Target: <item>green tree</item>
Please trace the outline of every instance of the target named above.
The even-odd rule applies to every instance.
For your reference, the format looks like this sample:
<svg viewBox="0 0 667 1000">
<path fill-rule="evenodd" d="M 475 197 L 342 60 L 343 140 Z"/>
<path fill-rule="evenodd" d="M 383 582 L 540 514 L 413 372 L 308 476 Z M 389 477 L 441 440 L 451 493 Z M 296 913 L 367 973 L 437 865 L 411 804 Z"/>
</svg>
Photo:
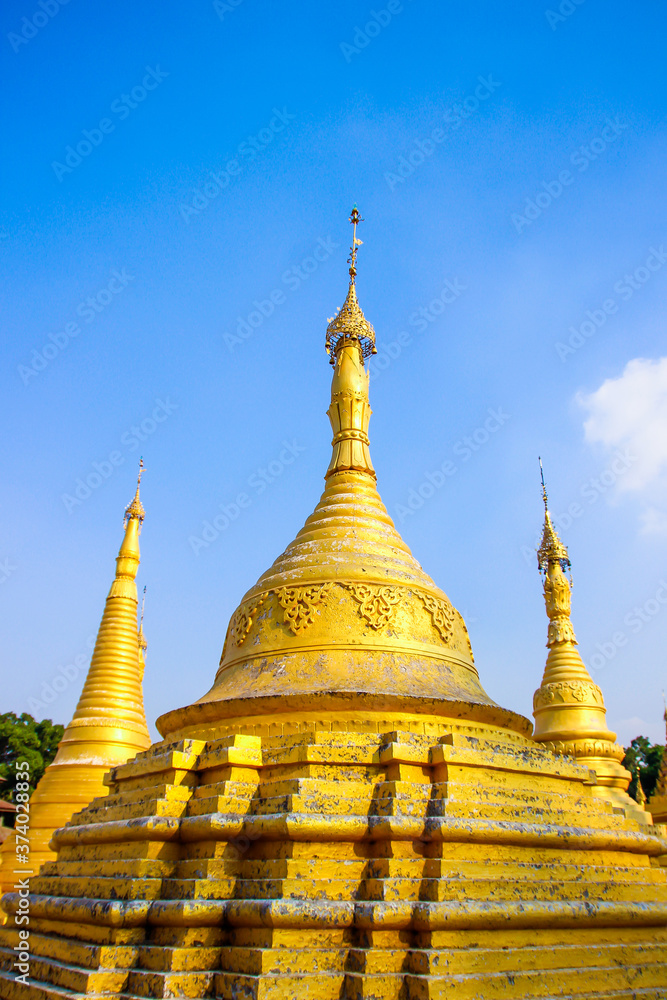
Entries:
<svg viewBox="0 0 667 1000">
<path fill-rule="evenodd" d="M 64 733 L 64 727 L 49 720 L 36 721 L 30 714 L 23 713 L 19 716 L 10 712 L 0 715 L 0 797 L 10 801 L 14 801 L 17 761 L 27 760 L 30 766 L 29 773 L 30 795 L 34 790 L 46 768 L 54 759 L 58 745 Z"/>
<path fill-rule="evenodd" d="M 639 775 L 646 798 L 649 799 L 655 789 L 665 749 L 663 745 L 653 744 L 647 737 L 639 736 L 634 739 L 626 750 L 622 763 L 633 775 L 628 791 L 630 796 L 637 800 L 637 775 Z"/>
</svg>

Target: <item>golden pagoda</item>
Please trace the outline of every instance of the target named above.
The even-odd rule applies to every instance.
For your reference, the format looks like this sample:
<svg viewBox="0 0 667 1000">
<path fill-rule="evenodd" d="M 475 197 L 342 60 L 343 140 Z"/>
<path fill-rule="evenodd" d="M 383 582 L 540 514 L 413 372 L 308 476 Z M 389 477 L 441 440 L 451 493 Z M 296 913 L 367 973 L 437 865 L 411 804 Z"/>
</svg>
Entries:
<svg viewBox="0 0 667 1000">
<path fill-rule="evenodd" d="M 541 686 L 534 692 L 533 707 L 535 726 L 533 738 L 553 750 L 571 755 L 581 764 L 593 770 L 598 778 L 594 793 L 607 799 L 617 808 L 622 809 L 640 823 L 651 823 L 651 818 L 640 802 L 636 802 L 626 792 L 633 775 L 621 765 L 625 752 L 622 746 L 615 744 L 616 734 L 608 730 L 603 693 L 599 686 L 594 683 L 577 649 L 577 641 L 571 620 L 571 584 L 566 575 L 571 568 L 568 552 L 554 528 L 548 506 L 548 499 L 540 460 L 545 517 L 542 539 L 537 553 L 538 567 L 543 576 L 544 596 L 549 623 L 547 645 L 549 650 Z"/>
<path fill-rule="evenodd" d="M 46 770 L 30 799 L 25 833 L 30 850 L 17 852 L 16 830 L 4 843 L 0 852 L 0 882 L 3 892 L 15 885 L 20 870 L 25 875 L 36 874 L 41 865 L 57 857 L 49 845 L 53 832 L 66 823 L 74 813 L 105 793 L 104 776 L 110 767 L 123 763 L 151 745 L 144 712 L 142 689 L 143 661 L 142 639 L 137 630 L 137 594 L 135 580 L 140 558 L 138 537 L 145 513 L 139 495 L 142 465 L 140 469 L 135 497 L 125 511 L 124 536 L 116 562 L 116 574 L 107 599 L 85 683 L 73 718 L 65 730 L 53 762 Z M 27 860 L 22 864 L 16 859 L 19 853 Z M 21 833 L 21 845 L 26 844 Z"/>
<path fill-rule="evenodd" d="M 72 996 L 217 998 L 225 1000 L 480 1000 L 540 997 L 664 1000 L 667 983 L 667 878 L 653 863 L 667 845 L 595 793 L 590 769 L 533 741 L 528 720 L 493 703 L 481 686 L 463 619 L 411 555 L 380 500 L 369 452 L 368 368 L 376 337 L 356 298 L 356 208 L 348 296 L 326 333 L 334 368 L 330 409 L 334 448 L 321 500 L 292 543 L 242 599 L 229 624 L 215 681 L 204 697 L 157 720 L 163 740 L 108 775 L 109 794 L 93 802 L 53 836 L 59 855 L 31 884 L 29 973 L 19 981 L 11 971 L 18 930 L 0 931 L 0 995 L 7 1000 L 54 1000 Z M 10 913 L 21 914 L 21 898 L 11 893 L 3 901 Z"/>
<path fill-rule="evenodd" d="M 667 737 L 666 740 L 666 747 L 663 756 L 656 786 L 647 805 L 647 808 L 651 814 L 655 824 L 660 824 L 667 827 Z M 665 708 L 664 717 L 667 730 L 667 705 Z M 662 833 L 667 834 L 666 828 Z"/>
</svg>

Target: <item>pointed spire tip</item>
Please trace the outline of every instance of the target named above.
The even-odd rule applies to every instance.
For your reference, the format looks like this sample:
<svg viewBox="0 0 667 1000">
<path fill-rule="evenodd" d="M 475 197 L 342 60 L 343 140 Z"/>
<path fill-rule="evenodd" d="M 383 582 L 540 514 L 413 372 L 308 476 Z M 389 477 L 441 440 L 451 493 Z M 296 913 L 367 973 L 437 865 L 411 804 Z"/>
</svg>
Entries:
<svg viewBox="0 0 667 1000">
<path fill-rule="evenodd" d="M 330 364 L 335 364 L 338 349 L 348 343 L 355 343 L 359 350 L 363 361 L 377 352 L 375 345 L 375 332 L 372 326 L 366 319 L 357 300 L 355 283 L 357 271 L 356 267 L 358 247 L 364 243 L 356 237 L 356 226 L 363 221 L 355 204 L 348 220 L 353 226 L 353 236 L 350 254 L 348 258 L 350 282 L 347 295 L 344 304 L 328 322 L 326 334 L 326 350 L 330 357 Z"/>
<path fill-rule="evenodd" d="M 571 565 L 567 548 L 561 540 L 552 522 L 548 506 L 548 499 L 541 457 L 537 457 L 540 467 L 542 491 L 545 513 L 543 532 L 541 543 L 537 553 L 538 569 L 545 574 L 550 563 L 558 562 L 564 572 L 570 569 Z"/>
<path fill-rule="evenodd" d="M 544 476 L 544 472 L 542 463 L 540 455 L 538 459 L 540 470 L 541 478 L 542 492 L 545 509 L 548 512 L 548 499 Z"/>
<path fill-rule="evenodd" d="M 141 480 L 144 470 L 143 458 L 141 457 L 139 463 L 139 469 L 137 479 L 137 485 L 135 495 L 133 499 L 126 509 L 124 519 L 124 527 L 126 527 L 129 521 L 133 518 L 138 519 L 140 526 L 143 522 L 145 517 L 145 511 L 140 498 L 140 488 Z"/>
</svg>

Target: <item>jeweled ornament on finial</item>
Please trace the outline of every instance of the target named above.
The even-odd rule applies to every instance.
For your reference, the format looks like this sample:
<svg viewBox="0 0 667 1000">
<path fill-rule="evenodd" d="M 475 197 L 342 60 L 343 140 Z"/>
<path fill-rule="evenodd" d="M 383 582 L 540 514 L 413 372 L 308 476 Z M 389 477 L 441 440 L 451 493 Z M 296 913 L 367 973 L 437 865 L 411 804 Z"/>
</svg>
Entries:
<svg viewBox="0 0 667 1000">
<path fill-rule="evenodd" d="M 360 352 L 363 361 L 377 352 L 375 346 L 375 332 L 373 327 L 366 319 L 357 300 L 356 293 L 357 255 L 358 247 L 364 243 L 356 237 L 358 223 L 365 221 L 360 216 L 356 204 L 352 210 L 349 220 L 353 227 L 353 241 L 348 259 L 349 267 L 350 283 L 345 302 L 334 318 L 329 320 L 326 335 L 326 349 L 330 357 L 330 363 L 334 365 L 338 350 L 347 343 L 355 343 Z"/>
<path fill-rule="evenodd" d="M 552 523 L 548 506 L 548 500 L 541 458 L 538 458 L 540 468 L 543 500 L 545 509 L 545 518 L 542 538 L 540 546 L 537 552 L 537 560 L 540 571 L 546 574 L 549 563 L 559 563 L 563 572 L 572 570 L 567 548 L 560 539 Z"/>
</svg>

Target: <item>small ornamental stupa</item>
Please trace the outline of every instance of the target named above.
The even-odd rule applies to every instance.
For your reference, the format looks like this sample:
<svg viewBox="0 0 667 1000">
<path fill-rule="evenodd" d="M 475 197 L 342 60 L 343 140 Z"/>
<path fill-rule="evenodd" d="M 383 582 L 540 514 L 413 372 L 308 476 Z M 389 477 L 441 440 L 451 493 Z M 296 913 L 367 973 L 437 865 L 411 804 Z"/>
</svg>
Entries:
<svg viewBox="0 0 667 1000">
<path fill-rule="evenodd" d="M 215 681 L 207 695 L 158 719 L 162 741 L 108 774 L 109 795 L 94 801 L 53 836 L 59 857 L 33 881 L 30 902 L 31 971 L 20 984 L 10 971 L 19 930 L 0 930 L 0 996 L 9 1000 L 61 1000 L 84 997 L 207 997 L 229 1000 L 516 1000 L 559 998 L 664 1000 L 667 977 L 667 877 L 653 862 L 667 845 L 595 793 L 594 772 L 532 740 L 530 721 L 493 703 L 480 683 L 463 619 L 410 553 L 380 499 L 369 451 L 368 359 L 376 338 L 359 305 L 355 288 L 359 214 L 354 209 L 349 295 L 327 330 L 327 346 L 334 365 L 330 413 L 334 447 L 321 500 L 292 543 L 242 599 L 229 624 Z M 9 913 L 20 912 L 20 898 L 12 893 L 3 899 Z"/>
<path fill-rule="evenodd" d="M 116 562 L 116 574 L 108 595 L 86 679 L 74 716 L 66 728 L 53 762 L 46 770 L 30 799 L 27 824 L 18 823 L 15 832 L 6 839 L 0 851 L 0 880 L 3 892 L 10 890 L 21 876 L 36 875 L 41 865 L 57 857 L 49 844 L 54 831 L 68 822 L 74 813 L 105 793 L 104 776 L 111 767 L 123 763 L 151 745 L 143 705 L 142 681 L 143 671 L 142 632 L 137 630 L 137 593 L 135 580 L 140 558 L 138 537 L 145 516 L 139 493 L 143 463 L 141 463 L 135 496 L 125 512 L 124 536 Z M 17 849 L 17 832 L 21 838 Z"/>
<path fill-rule="evenodd" d="M 646 824 L 651 822 L 650 814 L 626 793 L 633 775 L 620 764 L 625 754 L 624 748 L 615 743 L 616 734 L 608 730 L 603 693 L 599 686 L 594 683 L 577 649 L 577 641 L 571 620 L 571 582 L 566 575 L 571 569 L 568 551 L 555 530 L 548 507 L 548 499 L 540 460 L 545 515 L 542 539 L 537 554 L 538 567 L 543 577 L 544 597 L 549 621 L 547 646 L 549 650 L 541 686 L 534 692 L 533 707 L 535 726 L 533 738 L 553 750 L 571 755 L 582 765 L 594 770 L 598 781 L 593 791 L 624 811 L 638 822 Z"/>
</svg>

